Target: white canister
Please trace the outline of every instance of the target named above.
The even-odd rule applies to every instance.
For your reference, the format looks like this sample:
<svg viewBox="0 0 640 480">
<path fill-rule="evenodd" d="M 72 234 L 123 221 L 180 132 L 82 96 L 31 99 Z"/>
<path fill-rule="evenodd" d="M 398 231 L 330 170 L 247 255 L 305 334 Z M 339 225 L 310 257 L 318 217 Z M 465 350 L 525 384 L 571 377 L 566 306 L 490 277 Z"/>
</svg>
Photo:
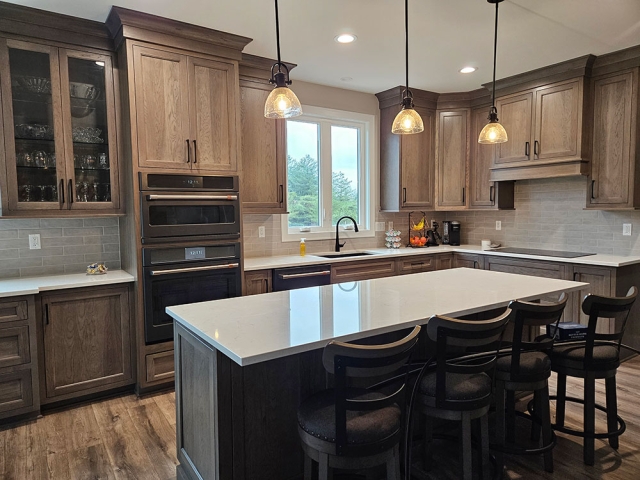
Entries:
<svg viewBox="0 0 640 480">
<path fill-rule="evenodd" d="M 481 242 L 482 250 L 490 250 L 491 248 L 491 240 L 482 240 Z"/>
</svg>

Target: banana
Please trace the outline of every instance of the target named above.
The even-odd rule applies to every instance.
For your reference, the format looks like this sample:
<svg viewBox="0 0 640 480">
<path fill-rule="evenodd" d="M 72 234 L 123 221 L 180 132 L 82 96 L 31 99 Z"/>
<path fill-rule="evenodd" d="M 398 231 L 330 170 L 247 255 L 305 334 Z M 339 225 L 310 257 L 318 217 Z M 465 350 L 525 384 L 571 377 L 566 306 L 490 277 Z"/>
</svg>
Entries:
<svg viewBox="0 0 640 480">
<path fill-rule="evenodd" d="M 424 229 L 425 222 L 425 218 L 423 217 L 418 224 L 416 224 L 412 225 L 412 230 L 418 231 Z"/>
</svg>

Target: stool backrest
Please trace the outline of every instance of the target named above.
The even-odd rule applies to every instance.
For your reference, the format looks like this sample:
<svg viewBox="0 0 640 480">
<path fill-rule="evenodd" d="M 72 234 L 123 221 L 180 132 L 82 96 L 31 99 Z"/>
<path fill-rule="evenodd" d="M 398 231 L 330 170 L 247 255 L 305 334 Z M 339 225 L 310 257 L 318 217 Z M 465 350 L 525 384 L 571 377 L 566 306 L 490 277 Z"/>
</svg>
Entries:
<svg viewBox="0 0 640 480">
<path fill-rule="evenodd" d="M 547 326 L 555 324 L 556 330 L 567 303 L 568 297 L 565 293 L 562 293 L 557 302 L 542 304 L 517 300 L 510 302 L 509 307 L 514 311 L 513 326 L 513 334 L 511 360 L 510 377 L 512 381 L 525 381 L 529 380 L 520 374 L 521 355 L 523 351 L 552 351 L 555 336 L 547 338 L 541 341 L 528 342 L 523 340 L 523 333 L 526 327 L 536 327 Z"/>
<path fill-rule="evenodd" d="M 638 289 L 633 285 L 628 291 L 626 297 L 608 297 L 590 294 L 585 296 L 582 305 L 582 309 L 585 314 L 589 316 L 585 352 L 585 365 L 588 369 L 593 366 L 593 349 L 596 341 L 606 341 L 614 343 L 619 350 L 631 309 L 636 300 L 638 293 Z M 615 318 L 617 329 L 612 333 L 596 333 L 597 324 L 599 320 Z"/>
<path fill-rule="evenodd" d="M 505 327 L 513 316 L 513 311 L 509 307 L 502 315 L 488 320 L 463 320 L 437 315 L 430 318 L 426 328 L 430 340 L 436 343 L 436 408 L 455 410 L 464 404 L 463 408 L 477 408 L 490 404 L 491 394 L 472 402 L 464 400 L 456 401 L 446 401 L 446 378 L 448 373 L 467 374 L 473 374 L 489 372 L 495 367 L 498 352 Z M 461 362 L 449 356 L 452 350 L 459 353 L 459 347 L 467 347 L 472 348 L 485 347 L 497 343 L 498 346 L 493 353 L 478 360 L 472 360 L 468 362 Z"/>
<path fill-rule="evenodd" d="M 336 455 L 355 455 L 372 454 L 371 448 L 377 449 L 380 445 L 371 446 L 365 445 L 349 445 L 346 430 L 346 411 L 370 411 L 377 410 L 397 404 L 404 418 L 405 401 L 404 397 L 408 374 L 408 367 L 398 381 L 399 387 L 394 393 L 375 399 L 348 399 L 348 377 L 370 378 L 393 373 L 407 366 L 412 352 L 417 343 L 421 327 L 417 325 L 407 336 L 402 339 L 392 343 L 380 345 L 361 345 L 332 341 L 323 350 L 323 364 L 326 370 L 335 376 Z M 389 446 L 397 441 L 396 435 L 388 439 Z"/>
</svg>

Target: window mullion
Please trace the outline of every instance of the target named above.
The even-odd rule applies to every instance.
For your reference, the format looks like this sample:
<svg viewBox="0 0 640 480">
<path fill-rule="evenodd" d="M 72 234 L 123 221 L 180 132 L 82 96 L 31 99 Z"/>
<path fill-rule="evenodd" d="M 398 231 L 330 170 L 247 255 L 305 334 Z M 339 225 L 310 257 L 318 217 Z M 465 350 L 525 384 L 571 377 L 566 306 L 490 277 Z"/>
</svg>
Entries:
<svg viewBox="0 0 640 480">
<path fill-rule="evenodd" d="M 332 171 L 331 148 L 331 122 L 327 121 L 321 121 L 321 163 L 320 167 L 321 177 L 321 208 L 324 215 L 321 217 L 322 221 L 322 227 L 326 229 L 332 227 Z"/>
</svg>

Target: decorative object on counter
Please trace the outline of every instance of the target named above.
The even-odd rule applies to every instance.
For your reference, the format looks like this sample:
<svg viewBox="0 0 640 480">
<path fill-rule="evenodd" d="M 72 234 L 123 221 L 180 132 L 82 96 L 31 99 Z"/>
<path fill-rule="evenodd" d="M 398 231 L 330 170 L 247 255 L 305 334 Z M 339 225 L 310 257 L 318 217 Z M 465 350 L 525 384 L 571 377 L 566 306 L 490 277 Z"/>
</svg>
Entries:
<svg viewBox="0 0 640 480">
<path fill-rule="evenodd" d="M 47 78 L 38 77 L 32 76 L 20 76 L 16 77 L 19 87 L 24 91 L 29 93 L 44 94 L 51 94 L 51 81 Z"/>
<path fill-rule="evenodd" d="M 438 231 L 439 225 L 437 221 L 431 221 L 432 229 L 427 231 L 427 246 L 438 246 L 440 241 L 442 243 L 442 238 Z"/>
<path fill-rule="evenodd" d="M 414 248 L 424 248 L 428 246 L 426 227 L 428 223 L 426 219 L 426 212 L 422 211 L 419 212 L 422 216 L 418 223 L 413 222 L 412 217 L 416 212 L 413 211 L 409 213 L 409 218 L 410 234 L 409 243 L 407 246 Z"/>
<path fill-rule="evenodd" d="M 491 249 L 491 240 L 482 240 L 481 243 L 482 250 L 487 250 Z"/>
<path fill-rule="evenodd" d="M 402 108 L 395 118 L 392 125 L 392 134 L 410 134 L 419 133 L 424 131 L 424 124 L 421 117 L 414 108 L 413 96 L 409 88 L 409 55 L 408 51 L 409 45 L 408 34 L 409 36 L 408 23 L 408 0 L 405 0 L 405 72 L 406 76 L 405 89 L 403 92 Z"/>
<path fill-rule="evenodd" d="M 93 263 L 89 265 L 88 265 L 86 271 L 87 275 L 103 275 L 107 273 L 108 269 L 105 265 L 104 263 Z"/>
<path fill-rule="evenodd" d="M 300 242 L 299 253 L 300 251 L 300 256 L 305 256 L 306 254 L 306 247 L 305 238 L 301 238 Z"/>
<path fill-rule="evenodd" d="M 498 17 L 498 11 L 499 3 L 504 0 L 487 0 L 488 2 L 496 5 L 495 14 L 494 50 L 492 98 L 492 106 L 491 106 L 488 118 L 489 122 L 481 131 L 478 139 L 478 143 L 485 144 L 493 144 L 504 143 L 508 141 L 507 133 L 503 126 L 499 123 L 495 103 L 496 73 L 497 51 Z"/>
<path fill-rule="evenodd" d="M 302 114 L 302 108 L 299 100 L 293 91 L 288 87 L 292 82 L 289 78 L 289 68 L 281 61 L 279 25 L 278 0 L 275 0 L 276 37 L 277 43 L 277 62 L 271 67 L 271 78 L 268 82 L 276 86 L 265 101 L 264 116 L 267 118 L 279 119 L 296 117 Z"/>
<path fill-rule="evenodd" d="M 385 244 L 386 248 L 391 248 L 396 249 L 400 248 L 402 244 L 401 237 L 401 230 L 396 230 L 391 229 L 385 232 Z"/>
</svg>

